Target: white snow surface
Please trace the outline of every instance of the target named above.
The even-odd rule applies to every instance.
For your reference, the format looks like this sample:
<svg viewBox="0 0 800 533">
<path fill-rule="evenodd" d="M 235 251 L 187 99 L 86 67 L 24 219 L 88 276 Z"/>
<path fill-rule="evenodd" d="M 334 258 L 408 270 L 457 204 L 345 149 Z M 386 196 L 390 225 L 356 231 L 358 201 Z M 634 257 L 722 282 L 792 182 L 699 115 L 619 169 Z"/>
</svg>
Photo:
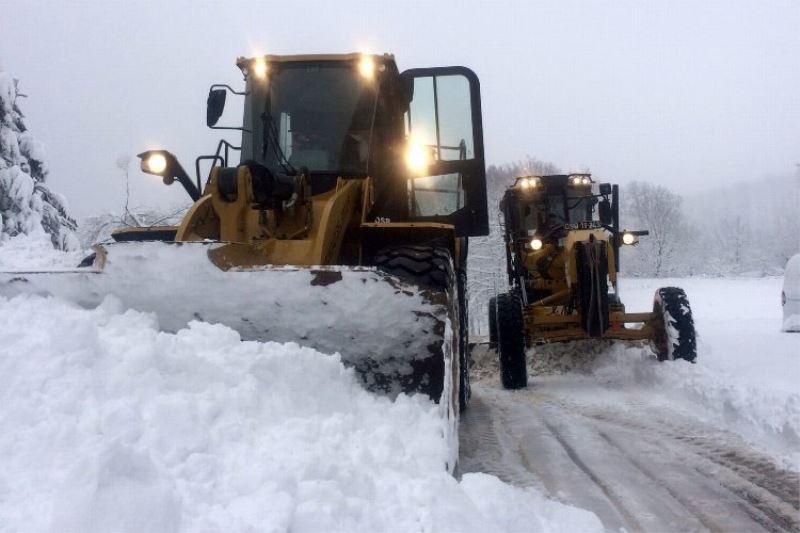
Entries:
<svg viewBox="0 0 800 533">
<path fill-rule="evenodd" d="M 338 357 L 291 344 L 242 342 L 236 332 L 224 326 L 195 321 L 175 333 L 161 332 L 156 314 L 125 310 L 118 299 L 109 296 L 96 309 L 85 309 L 54 297 L 22 295 L 0 299 L 0 451 L 0 531 L 472 531 L 602 531 L 602 525 L 592 513 L 545 499 L 535 488 L 518 489 L 485 474 L 467 474 L 459 481 L 444 470 L 449 454 L 446 425 L 437 406 L 426 398 L 401 395 L 393 400 L 366 392 Z M 0 269 L 29 257 L 37 267 L 74 266 L 74 258 L 13 239 L 0 247 Z"/>
<path fill-rule="evenodd" d="M 770 454 L 784 467 L 800 471 L 800 334 L 783 332 L 780 298 L 782 277 L 753 278 L 623 279 L 621 297 L 629 312 L 651 310 L 656 287 L 677 286 L 685 289 L 691 306 L 698 334 L 698 356 L 696 365 L 680 361 L 658 363 L 649 347 L 618 342 L 559 344 L 539 347 L 529 353 L 529 369 L 534 377 L 530 386 L 588 404 L 635 407 L 650 405 L 692 416 L 713 426 L 737 433 L 761 451 Z"/>
<path fill-rule="evenodd" d="M 8 238 L 0 243 L 0 271 L 41 270 L 74 270 L 80 262 L 89 252 L 77 249 L 67 252 L 54 249 L 49 236 L 40 226 L 32 229 L 30 234 L 21 234 Z"/>
</svg>

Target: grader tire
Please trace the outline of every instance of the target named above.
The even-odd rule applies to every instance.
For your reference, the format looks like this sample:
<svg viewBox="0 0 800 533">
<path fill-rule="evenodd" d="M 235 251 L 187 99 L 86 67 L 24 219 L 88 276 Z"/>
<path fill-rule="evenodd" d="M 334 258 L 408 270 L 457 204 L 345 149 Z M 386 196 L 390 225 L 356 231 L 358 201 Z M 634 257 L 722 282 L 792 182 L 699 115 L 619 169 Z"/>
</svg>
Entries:
<svg viewBox="0 0 800 533">
<path fill-rule="evenodd" d="M 666 287 L 657 289 L 654 300 L 654 312 L 657 316 L 655 327 L 656 333 L 652 343 L 654 350 L 659 361 L 682 359 L 694 363 L 697 357 L 696 334 L 695 327 L 689 302 L 684 290 L 676 287 Z"/>
<path fill-rule="evenodd" d="M 489 301 L 488 315 L 489 325 L 489 334 L 490 344 L 492 347 L 496 346 L 498 334 L 497 333 L 497 297 L 491 297 Z"/>
<path fill-rule="evenodd" d="M 506 389 L 520 389 L 526 387 L 528 378 L 525 351 L 525 338 L 522 302 L 519 293 L 513 290 L 508 293 L 497 295 L 497 319 L 498 351 L 502 386 Z"/>
</svg>

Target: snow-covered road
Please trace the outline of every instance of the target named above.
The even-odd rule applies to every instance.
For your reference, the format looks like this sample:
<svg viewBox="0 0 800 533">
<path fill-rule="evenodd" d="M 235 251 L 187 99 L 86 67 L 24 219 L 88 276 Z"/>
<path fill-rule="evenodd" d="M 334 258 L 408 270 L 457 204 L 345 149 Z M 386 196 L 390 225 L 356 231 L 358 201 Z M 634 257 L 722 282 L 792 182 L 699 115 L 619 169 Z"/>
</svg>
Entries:
<svg viewBox="0 0 800 533">
<path fill-rule="evenodd" d="M 775 279 L 746 280 L 681 280 L 693 304 L 700 338 L 698 365 L 655 362 L 646 347 L 615 343 L 556 345 L 537 348 L 529 353 L 530 386 L 524 391 L 503 391 L 494 372 L 494 352 L 476 353 L 474 401 L 461 423 L 461 468 L 463 472 L 487 471 L 514 485 L 535 487 L 551 497 L 595 512 L 608 530 L 650 531 L 797 531 L 800 527 L 800 478 L 798 474 L 798 431 L 800 427 L 800 335 L 780 333 L 779 280 Z M 655 283 L 636 279 L 628 283 L 627 303 L 630 309 L 645 309 Z"/>
<path fill-rule="evenodd" d="M 462 448 L 461 467 L 464 472 L 484 471 L 516 485 L 535 487 L 554 498 L 593 511 L 609 530 L 646 531 L 796 531 L 799 526 L 798 474 L 776 468 L 772 462 L 730 434 L 678 415 L 643 407 L 637 409 L 594 407 L 571 403 L 555 394 L 538 392 L 533 389 L 511 394 L 486 385 L 475 388 L 474 404 L 462 420 L 461 444 Z"/>
</svg>

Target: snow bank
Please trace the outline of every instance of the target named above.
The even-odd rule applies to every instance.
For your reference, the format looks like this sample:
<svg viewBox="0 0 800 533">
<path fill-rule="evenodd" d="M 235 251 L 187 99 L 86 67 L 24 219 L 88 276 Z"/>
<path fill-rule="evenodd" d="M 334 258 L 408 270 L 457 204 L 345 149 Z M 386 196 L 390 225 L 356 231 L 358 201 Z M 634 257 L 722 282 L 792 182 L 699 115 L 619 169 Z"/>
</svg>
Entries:
<svg viewBox="0 0 800 533">
<path fill-rule="evenodd" d="M 56 249 L 52 246 L 51 237 L 41 228 L 33 228 L 30 234 L 21 234 L 8 238 L 0 243 L 0 271 L 60 270 L 67 269 L 74 269 L 89 252 L 77 249 L 67 252 Z"/>
<path fill-rule="evenodd" d="M 435 405 L 425 398 L 401 395 L 394 401 L 365 392 L 339 358 L 289 344 L 241 342 L 238 334 L 224 326 L 195 322 L 174 334 L 160 332 L 155 315 L 123 310 L 118 300 L 106 299 L 98 309 L 84 311 L 55 298 L 22 296 L 0 299 L 0 445 L 4 468 L 0 472 L 0 531 L 492 531 L 513 530 L 564 531 L 603 531 L 594 514 L 546 500 L 532 489 L 516 489 L 482 473 L 466 475 L 460 483 L 445 472 L 445 426 Z"/>
</svg>

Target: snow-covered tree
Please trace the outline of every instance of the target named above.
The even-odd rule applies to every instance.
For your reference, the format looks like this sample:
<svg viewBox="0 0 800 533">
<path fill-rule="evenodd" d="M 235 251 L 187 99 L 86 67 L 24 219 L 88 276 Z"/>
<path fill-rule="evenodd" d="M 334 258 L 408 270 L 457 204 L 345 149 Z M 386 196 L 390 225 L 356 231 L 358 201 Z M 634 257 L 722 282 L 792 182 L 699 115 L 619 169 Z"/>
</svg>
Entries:
<svg viewBox="0 0 800 533">
<path fill-rule="evenodd" d="M 649 236 L 643 237 L 636 249 L 626 249 L 621 262 L 623 272 L 636 275 L 649 275 L 657 277 L 686 273 L 689 269 L 686 261 L 689 255 L 685 253 L 690 247 L 690 234 L 682 207 L 682 197 L 665 187 L 645 182 L 631 182 L 621 190 L 622 201 L 621 224 L 627 229 L 649 231 Z"/>
<path fill-rule="evenodd" d="M 76 223 L 67 213 L 64 199 L 46 186 L 48 174 L 44 146 L 31 135 L 24 122 L 24 116 L 18 105 L 18 99 L 23 96 L 18 91 L 18 82 L 4 72 L 0 72 L 0 241 L 19 234 L 27 234 L 40 228 L 49 234 L 53 245 L 60 249 L 72 249 L 79 245 L 75 235 Z"/>
<path fill-rule="evenodd" d="M 77 234 L 81 244 L 85 248 L 98 243 L 110 241 L 112 231 L 119 228 L 140 227 L 148 227 L 168 225 L 179 225 L 188 208 L 187 206 L 177 205 L 167 209 L 145 208 L 134 208 L 130 209 L 126 206 L 122 213 L 106 213 L 82 219 Z"/>
</svg>

